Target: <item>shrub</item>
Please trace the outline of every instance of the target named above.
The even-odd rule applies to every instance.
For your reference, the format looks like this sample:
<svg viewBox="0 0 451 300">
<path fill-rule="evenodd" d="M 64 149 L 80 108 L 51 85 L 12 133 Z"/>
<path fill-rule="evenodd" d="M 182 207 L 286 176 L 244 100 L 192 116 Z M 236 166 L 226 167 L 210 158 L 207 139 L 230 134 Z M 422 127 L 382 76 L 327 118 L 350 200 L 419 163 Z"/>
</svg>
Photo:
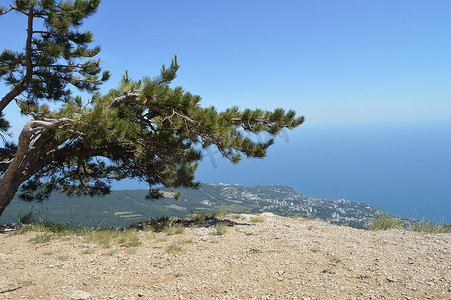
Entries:
<svg viewBox="0 0 451 300">
<path fill-rule="evenodd" d="M 224 213 L 223 212 L 215 211 L 215 212 L 208 214 L 202 214 L 199 212 L 192 212 L 191 215 L 190 219 L 193 221 L 194 225 L 196 225 L 202 222 L 204 222 L 208 220 L 215 219 L 219 217 L 224 215 Z"/>
<path fill-rule="evenodd" d="M 146 231 L 160 232 L 164 230 L 167 227 L 171 226 L 171 225 L 177 220 L 172 218 L 166 217 L 161 217 L 157 218 L 153 218 L 148 221 L 143 225 L 143 229 Z"/>
</svg>

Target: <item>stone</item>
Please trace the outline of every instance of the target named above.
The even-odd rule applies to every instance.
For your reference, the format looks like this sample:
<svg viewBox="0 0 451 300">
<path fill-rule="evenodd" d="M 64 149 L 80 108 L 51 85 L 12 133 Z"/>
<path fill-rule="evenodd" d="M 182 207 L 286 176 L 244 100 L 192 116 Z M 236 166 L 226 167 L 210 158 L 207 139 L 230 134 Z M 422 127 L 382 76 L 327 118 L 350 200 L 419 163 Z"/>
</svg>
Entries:
<svg viewBox="0 0 451 300">
<path fill-rule="evenodd" d="M 396 279 L 395 279 L 391 277 L 387 277 L 387 279 L 386 277 L 387 281 L 392 282 L 396 282 Z"/>
<path fill-rule="evenodd" d="M 84 300 L 89 299 L 92 295 L 89 293 L 85 291 L 81 290 L 76 290 L 71 294 L 70 299 L 77 300 Z"/>
</svg>

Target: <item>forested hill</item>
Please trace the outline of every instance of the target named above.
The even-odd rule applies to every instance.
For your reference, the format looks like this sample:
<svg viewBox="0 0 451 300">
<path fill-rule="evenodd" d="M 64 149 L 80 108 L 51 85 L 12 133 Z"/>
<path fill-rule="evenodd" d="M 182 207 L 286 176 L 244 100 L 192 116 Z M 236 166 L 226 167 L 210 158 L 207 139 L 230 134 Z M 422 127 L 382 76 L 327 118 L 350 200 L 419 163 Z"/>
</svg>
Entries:
<svg viewBox="0 0 451 300">
<path fill-rule="evenodd" d="M 347 201 L 342 199 L 333 201 L 308 197 L 296 192 L 293 188 L 281 185 L 264 186 L 256 185 L 249 187 L 238 185 L 203 183 L 199 190 L 185 189 L 176 189 L 182 194 L 179 200 L 172 199 L 170 193 L 165 192 L 166 198 L 157 200 L 145 200 L 147 190 L 128 190 L 114 191 L 106 197 L 68 197 L 62 194 L 55 193 L 47 200 L 42 203 L 28 203 L 15 199 L 0 218 L 0 223 L 5 224 L 17 222 L 18 218 L 31 212 L 35 221 L 69 222 L 73 227 L 92 227 L 125 226 L 154 217 L 169 216 L 186 217 L 193 213 L 210 213 L 216 211 L 224 211 L 228 213 L 251 213 L 272 212 L 284 216 L 307 216 L 360 228 L 364 228 L 376 210 L 367 204 Z"/>
</svg>

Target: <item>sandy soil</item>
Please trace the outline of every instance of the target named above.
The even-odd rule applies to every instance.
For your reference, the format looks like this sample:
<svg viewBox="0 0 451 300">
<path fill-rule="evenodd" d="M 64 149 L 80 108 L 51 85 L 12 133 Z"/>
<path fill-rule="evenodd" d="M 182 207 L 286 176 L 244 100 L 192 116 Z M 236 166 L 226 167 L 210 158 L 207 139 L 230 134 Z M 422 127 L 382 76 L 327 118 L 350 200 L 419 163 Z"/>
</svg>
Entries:
<svg viewBox="0 0 451 300">
<path fill-rule="evenodd" d="M 35 244 L 28 241 L 37 232 L 30 232 L 20 235 L 0 234 L 0 299 L 451 299 L 451 234 L 425 234 L 401 230 L 367 231 L 333 225 L 323 222 L 298 218 L 285 218 L 263 213 L 263 222 L 250 222 L 251 215 L 242 215 L 241 219 L 232 220 L 236 224 L 227 228 L 226 234 L 218 236 L 211 234 L 216 231 L 214 227 L 189 227 L 182 234 L 174 235 L 140 231 L 141 246 L 131 248 L 124 245 L 116 245 L 108 249 L 86 242 L 82 237 L 72 236 L 53 240 L 47 243 Z M 180 253 L 166 253 L 168 245 L 177 245 L 184 250 Z"/>
</svg>

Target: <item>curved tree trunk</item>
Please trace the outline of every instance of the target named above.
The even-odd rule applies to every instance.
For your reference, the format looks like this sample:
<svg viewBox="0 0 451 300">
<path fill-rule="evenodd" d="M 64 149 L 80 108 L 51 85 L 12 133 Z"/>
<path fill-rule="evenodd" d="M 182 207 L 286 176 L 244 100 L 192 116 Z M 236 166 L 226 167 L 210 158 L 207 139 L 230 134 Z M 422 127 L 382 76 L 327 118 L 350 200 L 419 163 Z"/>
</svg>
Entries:
<svg viewBox="0 0 451 300">
<path fill-rule="evenodd" d="M 22 183 L 31 178 L 33 175 L 51 162 L 55 151 L 64 142 L 54 140 L 49 133 L 53 130 L 64 127 L 67 122 L 73 121 L 66 118 L 61 118 L 63 119 L 39 121 L 34 120 L 27 122 L 19 137 L 17 150 L 13 158 L 9 163 L 7 168 L 0 178 L 0 216 L 11 201 Z"/>
<path fill-rule="evenodd" d="M 10 174 L 9 174 L 5 172 L 0 178 L 0 217 L 4 211 L 14 197 L 18 189 L 23 182 L 19 177 L 18 174 L 12 174 L 14 172 L 9 172 Z"/>
</svg>

